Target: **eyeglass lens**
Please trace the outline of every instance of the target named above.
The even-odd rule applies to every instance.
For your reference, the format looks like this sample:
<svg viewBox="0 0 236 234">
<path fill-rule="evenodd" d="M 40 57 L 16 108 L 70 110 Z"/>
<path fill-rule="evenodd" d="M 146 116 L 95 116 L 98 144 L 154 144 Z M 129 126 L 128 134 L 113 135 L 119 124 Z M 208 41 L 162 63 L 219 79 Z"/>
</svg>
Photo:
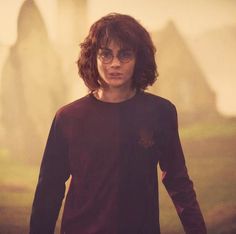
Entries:
<svg viewBox="0 0 236 234">
<path fill-rule="evenodd" d="M 134 58 L 134 51 L 130 49 L 121 49 L 118 53 L 116 57 L 118 58 L 120 62 L 125 63 L 126 63 L 130 61 Z M 106 49 L 101 49 L 99 53 L 98 54 L 99 59 L 104 63 L 110 63 L 114 58 L 115 57 L 110 49 L 108 49 L 104 48 Z"/>
</svg>

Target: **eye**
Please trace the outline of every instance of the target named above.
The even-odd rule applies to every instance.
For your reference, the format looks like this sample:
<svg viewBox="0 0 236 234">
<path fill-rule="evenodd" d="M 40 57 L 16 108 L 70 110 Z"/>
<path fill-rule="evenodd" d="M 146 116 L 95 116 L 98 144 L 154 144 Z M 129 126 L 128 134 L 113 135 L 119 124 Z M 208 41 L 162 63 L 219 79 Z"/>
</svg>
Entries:
<svg viewBox="0 0 236 234">
<path fill-rule="evenodd" d="M 112 55 L 111 51 L 107 50 L 101 50 L 99 54 L 99 57 L 102 59 L 106 59 L 104 60 L 110 59 L 114 56 Z"/>
<path fill-rule="evenodd" d="M 119 57 L 121 61 L 128 61 L 134 58 L 134 52 L 131 50 L 121 50 L 119 54 Z"/>
</svg>

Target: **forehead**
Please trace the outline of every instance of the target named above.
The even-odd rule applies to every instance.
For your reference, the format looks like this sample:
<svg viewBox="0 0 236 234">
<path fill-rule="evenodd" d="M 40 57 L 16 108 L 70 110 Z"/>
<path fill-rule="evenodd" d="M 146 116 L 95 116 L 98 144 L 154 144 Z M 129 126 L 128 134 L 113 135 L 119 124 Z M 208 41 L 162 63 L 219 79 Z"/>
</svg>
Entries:
<svg viewBox="0 0 236 234">
<path fill-rule="evenodd" d="M 110 41 L 110 43 L 106 45 L 101 47 L 100 49 L 107 49 L 113 51 L 129 50 L 133 49 L 132 48 L 122 45 L 121 45 L 114 41 Z"/>
<path fill-rule="evenodd" d="M 100 44 L 99 47 L 102 48 L 107 48 L 112 49 L 110 48 L 121 49 L 130 49 L 134 50 L 134 47 L 129 43 L 117 38 L 103 38 L 99 44 Z"/>
</svg>

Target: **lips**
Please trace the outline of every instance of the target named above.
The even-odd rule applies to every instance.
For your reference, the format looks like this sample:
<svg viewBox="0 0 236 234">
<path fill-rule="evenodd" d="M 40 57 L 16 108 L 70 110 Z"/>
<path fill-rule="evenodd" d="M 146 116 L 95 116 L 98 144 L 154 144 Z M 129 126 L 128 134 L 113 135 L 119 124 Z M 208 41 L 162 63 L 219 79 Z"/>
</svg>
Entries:
<svg viewBox="0 0 236 234">
<path fill-rule="evenodd" d="M 121 73 L 116 72 L 112 72 L 108 74 L 111 76 L 121 76 L 123 74 Z"/>
<path fill-rule="evenodd" d="M 121 78 L 122 77 L 122 73 L 116 72 L 112 72 L 108 74 L 110 76 L 108 77 L 115 78 Z"/>
</svg>

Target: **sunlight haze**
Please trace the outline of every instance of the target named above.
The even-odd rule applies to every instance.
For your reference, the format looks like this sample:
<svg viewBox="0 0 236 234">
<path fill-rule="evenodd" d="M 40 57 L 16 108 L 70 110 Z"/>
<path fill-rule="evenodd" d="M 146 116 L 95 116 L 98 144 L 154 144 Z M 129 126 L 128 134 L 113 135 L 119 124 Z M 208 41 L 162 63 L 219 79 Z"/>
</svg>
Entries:
<svg viewBox="0 0 236 234">
<path fill-rule="evenodd" d="M 230 0 L 210 0 L 206 1 L 202 0 L 197 1 L 179 0 L 152 0 L 148 1 L 140 0 L 132 0 L 128 1 L 122 0 L 118 1 L 114 0 L 107 1 L 103 0 L 89 0 L 87 3 L 87 10 L 88 22 L 84 24 L 89 25 L 102 16 L 111 12 L 118 12 L 132 15 L 142 23 L 149 31 L 160 30 L 165 27 L 168 21 L 173 21 L 181 34 L 185 37 L 186 41 L 191 48 L 206 76 L 210 85 L 217 94 L 217 105 L 219 110 L 225 114 L 230 115 L 236 115 L 236 105 L 234 101 L 235 97 L 234 87 L 236 87 L 236 70 L 233 65 L 232 59 L 236 57 L 232 55 L 235 46 L 231 52 L 231 48 L 221 40 L 217 45 L 227 47 L 224 52 L 226 55 L 225 59 L 218 65 L 215 56 L 221 56 L 216 50 L 212 48 L 213 53 L 211 58 L 209 52 L 205 53 L 205 44 L 198 41 L 206 34 L 214 30 L 221 30 L 229 26 L 236 27 L 236 19 L 235 15 L 236 9 L 236 1 Z M 15 43 L 17 35 L 17 20 L 19 9 L 24 1 L 22 0 L 9 0 L 11 1 L 0 0 L 0 72 L 7 54 L 7 48 Z M 58 32 L 54 29 L 59 27 L 57 19 L 57 0 L 35 0 L 36 3 L 45 21 L 49 36 L 54 43 L 57 43 Z"/>
</svg>

